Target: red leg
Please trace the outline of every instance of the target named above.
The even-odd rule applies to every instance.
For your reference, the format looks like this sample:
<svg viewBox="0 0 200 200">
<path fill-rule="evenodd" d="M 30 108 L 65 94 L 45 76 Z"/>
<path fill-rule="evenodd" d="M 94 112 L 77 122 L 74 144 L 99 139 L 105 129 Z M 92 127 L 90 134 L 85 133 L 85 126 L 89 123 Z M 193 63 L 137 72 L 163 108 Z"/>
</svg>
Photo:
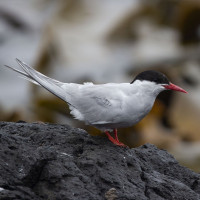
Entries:
<svg viewBox="0 0 200 200">
<path fill-rule="evenodd" d="M 115 135 L 115 139 L 119 142 L 118 136 L 117 133 L 117 129 L 113 129 L 113 131 Z"/>
<path fill-rule="evenodd" d="M 113 131 L 115 135 L 115 139 L 118 143 L 119 147 L 120 146 L 128 147 L 126 145 L 120 142 L 118 138 L 117 129 L 113 129 Z"/>
<path fill-rule="evenodd" d="M 113 138 L 108 131 L 105 131 L 106 135 L 107 135 L 109 140 L 114 144 L 118 146 L 121 146 L 126 147 L 126 145 L 122 144 L 124 143 L 119 142 L 118 137 L 116 137 L 116 135 L 114 136 L 117 138 L 115 139 Z M 116 132 L 115 132 L 115 134 L 118 133 Z"/>
<path fill-rule="evenodd" d="M 108 131 L 105 131 L 106 135 L 107 135 L 109 140 L 113 143 L 117 145 L 117 141 L 112 137 Z"/>
</svg>

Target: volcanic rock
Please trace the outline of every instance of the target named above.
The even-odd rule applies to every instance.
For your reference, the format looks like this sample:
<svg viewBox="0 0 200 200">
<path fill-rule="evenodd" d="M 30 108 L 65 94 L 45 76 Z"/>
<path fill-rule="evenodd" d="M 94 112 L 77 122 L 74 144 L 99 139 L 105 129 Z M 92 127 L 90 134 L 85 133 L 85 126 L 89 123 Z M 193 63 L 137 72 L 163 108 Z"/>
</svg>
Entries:
<svg viewBox="0 0 200 200">
<path fill-rule="evenodd" d="M 162 200 L 167 199 L 172 200 L 196 200 L 200 199 L 200 175 L 182 166 L 168 153 L 164 150 L 161 150 L 150 144 L 146 144 L 140 147 L 133 149 L 119 147 L 112 144 L 107 138 L 96 136 L 91 136 L 83 130 L 69 127 L 68 125 L 62 125 L 35 123 L 21 123 L 0 122 L 0 200 L 24 199 L 31 200 L 104 200 L 102 199 L 112 200 L 116 199 L 121 200 L 158 200 Z"/>
</svg>

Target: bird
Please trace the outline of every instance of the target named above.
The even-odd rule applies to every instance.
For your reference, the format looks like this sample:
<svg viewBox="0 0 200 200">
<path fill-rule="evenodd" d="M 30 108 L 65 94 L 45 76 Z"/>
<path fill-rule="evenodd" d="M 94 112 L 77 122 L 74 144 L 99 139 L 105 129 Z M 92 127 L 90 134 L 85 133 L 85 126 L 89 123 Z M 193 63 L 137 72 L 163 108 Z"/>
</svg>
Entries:
<svg viewBox="0 0 200 200">
<path fill-rule="evenodd" d="M 117 129 L 132 126 L 136 124 L 140 121 L 150 112 L 159 93 L 166 90 L 172 90 L 180 92 L 187 93 L 184 89 L 170 82 L 166 75 L 158 71 L 150 70 L 144 71 L 140 73 L 134 78 L 132 82 L 126 83 L 117 83 L 95 84 L 89 82 L 81 84 L 73 83 L 64 83 L 51 78 L 44 75 L 18 59 L 15 59 L 23 71 L 7 65 L 4 66 L 18 73 L 23 78 L 37 85 L 41 86 L 64 101 L 69 105 L 70 113 L 76 120 L 84 121 L 86 125 L 92 126 L 104 131 L 110 141 L 117 146 L 125 147 L 126 145 L 119 141 Z M 114 134 L 114 138 L 111 134 L 112 130 Z"/>
</svg>

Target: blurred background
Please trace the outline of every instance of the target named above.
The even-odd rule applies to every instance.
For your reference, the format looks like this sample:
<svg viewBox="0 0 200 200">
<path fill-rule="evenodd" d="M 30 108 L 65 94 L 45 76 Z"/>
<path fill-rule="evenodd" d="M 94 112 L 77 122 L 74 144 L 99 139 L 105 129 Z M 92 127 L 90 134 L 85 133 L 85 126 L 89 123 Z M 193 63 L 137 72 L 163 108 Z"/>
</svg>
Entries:
<svg viewBox="0 0 200 200">
<path fill-rule="evenodd" d="M 46 91 L 20 78 L 14 73 L 2 67 L 4 64 L 18 67 L 15 58 L 20 59 L 41 72 L 55 79 L 65 82 L 83 83 L 91 81 L 95 83 L 120 82 L 131 82 L 136 74 L 142 71 L 151 69 L 160 71 L 166 74 L 172 82 L 179 85 L 189 92 L 189 95 L 168 91 L 160 94 L 150 114 L 136 126 L 119 130 L 120 140 L 131 147 L 135 147 L 147 143 L 151 143 L 172 153 L 180 163 L 200 173 L 200 0 L 126 0 L 121 1 L 111 0 L 19 0 L 8 0 L 0 2 L 0 113 L 0 121 L 15 121 L 23 120 L 29 122 L 38 121 L 65 124 L 85 129 L 92 135 L 105 135 L 97 130 L 73 119 L 69 114 L 68 106 L 61 100 Z"/>
</svg>

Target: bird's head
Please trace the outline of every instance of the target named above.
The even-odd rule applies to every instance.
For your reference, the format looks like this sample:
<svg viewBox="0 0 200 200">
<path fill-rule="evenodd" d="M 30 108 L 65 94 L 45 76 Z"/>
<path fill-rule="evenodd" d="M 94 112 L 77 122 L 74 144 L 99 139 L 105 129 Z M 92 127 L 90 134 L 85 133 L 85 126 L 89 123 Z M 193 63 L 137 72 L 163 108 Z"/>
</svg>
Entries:
<svg viewBox="0 0 200 200">
<path fill-rule="evenodd" d="M 187 91 L 186 91 L 180 87 L 170 82 L 166 76 L 162 73 L 157 71 L 149 70 L 150 71 L 146 71 L 139 73 L 131 83 L 132 84 L 136 82 L 136 81 L 139 83 L 136 83 L 142 85 L 147 88 L 146 89 L 150 91 L 151 90 L 155 91 L 156 94 L 159 94 L 161 91 L 166 90 L 172 90 L 180 92 L 187 93 Z"/>
</svg>

